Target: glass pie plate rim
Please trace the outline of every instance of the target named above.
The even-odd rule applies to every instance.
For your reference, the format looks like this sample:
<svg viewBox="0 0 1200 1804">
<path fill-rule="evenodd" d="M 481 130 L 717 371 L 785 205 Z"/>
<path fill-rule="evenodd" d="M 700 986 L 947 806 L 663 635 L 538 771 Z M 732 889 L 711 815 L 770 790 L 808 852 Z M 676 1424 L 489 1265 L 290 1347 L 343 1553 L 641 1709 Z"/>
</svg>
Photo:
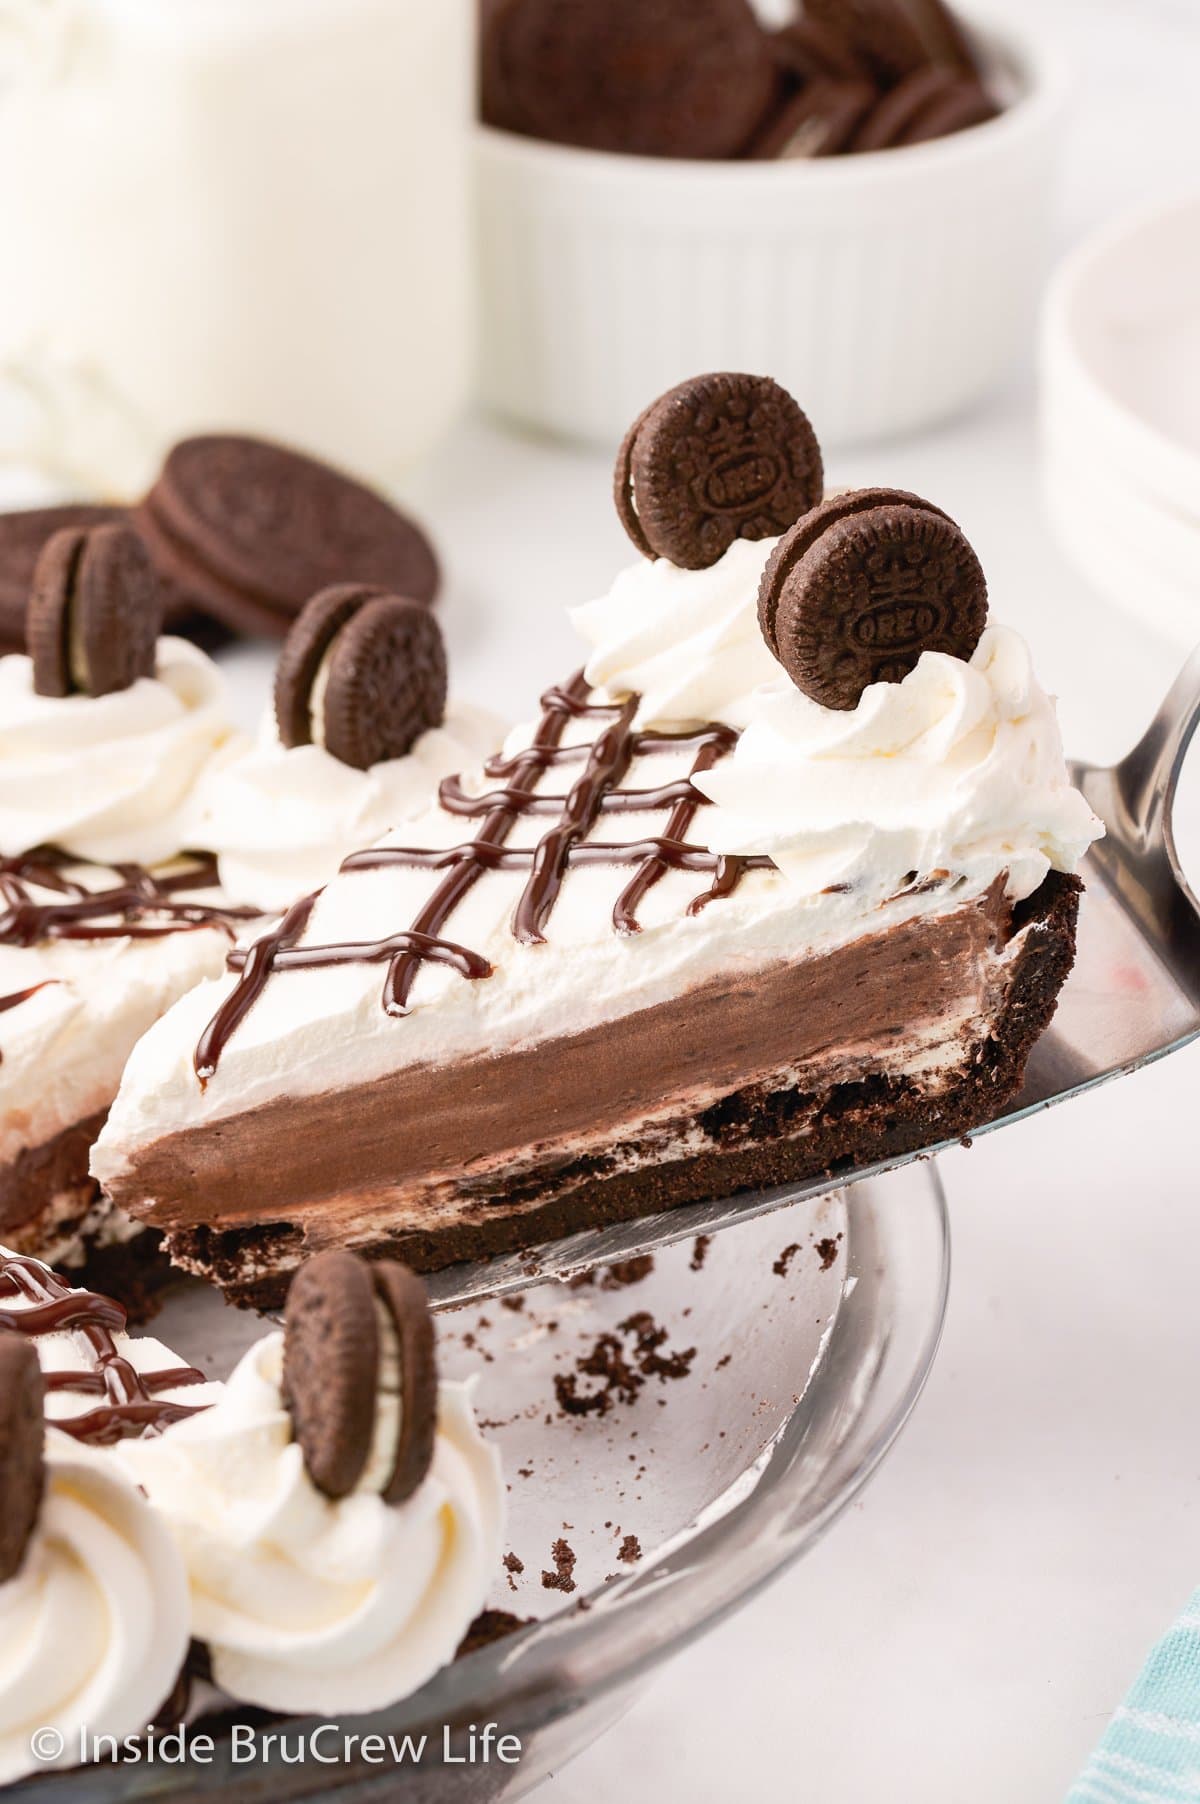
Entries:
<svg viewBox="0 0 1200 1804">
<path fill-rule="evenodd" d="M 343 1719 L 357 1735 L 428 1735 L 440 1750 L 444 1725 L 493 1723 L 522 1740 L 520 1766 L 497 1770 L 495 1795 L 516 1799 L 579 1752 L 618 1718 L 638 1680 L 745 1603 L 811 1548 L 861 1491 L 897 1438 L 921 1394 L 940 1343 L 948 1297 L 951 1244 L 945 1194 L 933 1161 L 922 1161 L 847 1190 L 847 1283 L 818 1364 L 778 1434 L 690 1532 L 598 1592 L 456 1661 L 411 1699 L 371 1716 Z M 352 1760 L 336 1767 L 301 1765 L 270 1771 L 278 1783 L 260 1791 L 266 1771 L 234 1766 L 219 1736 L 219 1723 L 260 1717 L 263 1713 L 239 1710 L 216 1718 L 217 1758 L 202 1768 L 121 1764 L 62 1771 L 18 1782 L 4 1797 L 114 1804 L 152 1798 L 204 1799 L 231 1786 L 279 1799 L 324 1796 L 373 1799 L 386 1778 L 402 1796 L 409 1780 L 420 1797 L 454 1797 L 465 1775 L 455 1766 L 401 1772 Z M 307 1734 L 321 1719 L 287 1718 L 278 1723 L 290 1737 Z"/>
</svg>

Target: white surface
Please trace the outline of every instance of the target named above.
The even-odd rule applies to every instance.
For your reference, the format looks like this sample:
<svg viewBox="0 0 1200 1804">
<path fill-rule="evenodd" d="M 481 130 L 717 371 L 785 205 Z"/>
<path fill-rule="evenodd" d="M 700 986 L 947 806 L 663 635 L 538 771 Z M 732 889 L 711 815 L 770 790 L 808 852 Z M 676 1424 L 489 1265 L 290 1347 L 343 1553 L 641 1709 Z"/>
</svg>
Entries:
<svg viewBox="0 0 1200 1804">
<path fill-rule="evenodd" d="M 1200 633 L 1200 195 L 1187 202 L 1139 211 L 1094 234 L 1065 261 L 1054 279 L 1045 310 L 1040 361 L 1047 507 L 1064 548 L 1086 578 L 1121 606 L 1132 604 L 1185 644 Z"/>
<path fill-rule="evenodd" d="M 1016 1804 L 1061 1798 L 1151 1643 L 1200 1579 L 1200 1452 L 1194 1426 L 1200 1335 L 1194 1276 L 1200 1256 L 1193 1121 L 1200 1054 L 1200 1050 L 948 1158 L 957 1260 L 947 1338 L 927 1394 L 897 1451 L 859 1504 L 808 1562 L 665 1671 L 619 1728 L 545 1789 L 546 1804 L 727 1804 L 731 1798 L 816 1799 L 825 1804 Z M 961 519 L 988 569 L 998 612 L 1032 639 L 1042 680 L 1059 694 L 1068 747 L 1091 756 L 1118 755 L 1143 727 L 1174 672 L 1179 652 L 1096 598 L 1059 555 L 1040 512 L 1032 385 L 1029 377 L 973 420 L 922 439 L 832 460 L 833 481 L 881 481 L 923 491 Z M 602 458 L 468 430 L 411 493 L 428 511 L 449 556 L 452 592 L 445 606 L 458 680 L 480 701 L 500 660 L 528 707 L 542 679 L 567 669 L 575 648 L 560 605 L 601 592 L 624 553 Z M 1193 86 L 1200 55 L 1200 19 L 1192 0 L 1009 0 L 1013 13 L 1056 26 L 1083 83 L 1061 203 L 1059 242 L 1065 245 L 1115 210 L 1200 186 Z M 1200 754 L 1185 787 L 1193 874 L 1200 865 Z"/>
<path fill-rule="evenodd" d="M 703 368 L 767 370 L 799 394 L 829 446 L 925 426 L 986 395 L 1008 368 L 1032 316 L 1064 99 L 1062 71 L 997 11 L 996 85 L 1014 104 L 981 128 L 895 153 L 828 159 L 719 164 L 600 155 L 490 131 L 479 134 L 482 392 L 503 416 L 595 444 L 617 439 L 652 397 Z"/>
</svg>

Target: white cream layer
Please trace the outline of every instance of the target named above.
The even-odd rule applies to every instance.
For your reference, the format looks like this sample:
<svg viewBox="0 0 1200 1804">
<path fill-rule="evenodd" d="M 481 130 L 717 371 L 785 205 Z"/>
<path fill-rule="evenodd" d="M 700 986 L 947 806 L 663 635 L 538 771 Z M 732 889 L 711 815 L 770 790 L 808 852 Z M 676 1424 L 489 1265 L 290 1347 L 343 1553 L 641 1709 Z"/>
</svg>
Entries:
<svg viewBox="0 0 1200 1804">
<path fill-rule="evenodd" d="M 199 845 L 198 784 L 215 759 L 229 755 L 237 744 L 221 674 L 206 655 L 185 641 L 165 637 L 158 642 L 156 677 L 140 679 L 128 689 L 104 696 L 45 697 L 34 691 L 31 660 L 18 654 L 0 659 L 0 856 L 16 856 L 41 845 L 54 845 L 83 859 L 152 865 Z"/>
<path fill-rule="evenodd" d="M 331 880 L 346 854 L 381 837 L 389 828 L 428 807 L 443 778 L 478 765 L 498 741 L 503 729 L 496 715 L 460 702 L 449 707 L 444 724 L 423 734 L 407 755 L 359 771 L 339 761 L 319 745 L 283 748 L 272 716 L 265 720 L 256 745 L 216 774 L 205 792 L 200 843 L 218 854 L 221 879 L 228 892 L 262 909 L 280 909 Z"/>
<path fill-rule="evenodd" d="M 499 1571 L 503 1528 L 503 1489 L 498 1454 L 478 1434 L 466 1386 L 442 1384 L 433 1467 L 414 1497 L 394 1509 L 363 1488 L 334 1504 L 312 1486 L 280 1395 L 283 1335 L 274 1333 L 252 1348 L 234 1372 L 217 1407 L 150 1440 L 123 1443 L 118 1455 L 172 1528 L 190 1576 L 194 1634 L 209 1646 L 217 1685 L 239 1700 L 289 1712 L 372 1712 L 410 1695 L 451 1659 Z"/>
</svg>

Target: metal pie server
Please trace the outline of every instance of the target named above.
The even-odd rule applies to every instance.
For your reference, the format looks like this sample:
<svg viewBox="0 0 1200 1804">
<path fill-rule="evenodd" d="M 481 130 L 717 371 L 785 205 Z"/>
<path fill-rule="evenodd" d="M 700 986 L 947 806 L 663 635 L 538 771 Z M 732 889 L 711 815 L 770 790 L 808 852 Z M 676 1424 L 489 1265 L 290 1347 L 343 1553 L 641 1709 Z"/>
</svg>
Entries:
<svg viewBox="0 0 1200 1804">
<path fill-rule="evenodd" d="M 1159 1059 L 1200 1037 L 1200 906 L 1180 867 L 1173 830 L 1173 806 L 1185 756 L 1200 719 L 1200 647 L 1182 670 L 1145 735 L 1127 756 L 1112 768 L 1076 764 L 1071 774 L 1108 831 L 1087 857 L 1076 965 L 1061 994 L 1055 1020 L 1032 1053 L 1023 1090 L 1004 1113 L 971 1135 L 993 1131 Z M 714 1232 L 788 1204 L 822 1195 L 946 1149 L 953 1142 L 944 1142 L 839 1176 L 833 1186 L 827 1176 L 767 1191 L 745 1192 L 563 1239 L 520 1254 L 451 1268 L 428 1279 L 434 1303 L 447 1307 L 480 1295 L 499 1295 L 547 1278 L 637 1257 L 680 1239 Z"/>
</svg>

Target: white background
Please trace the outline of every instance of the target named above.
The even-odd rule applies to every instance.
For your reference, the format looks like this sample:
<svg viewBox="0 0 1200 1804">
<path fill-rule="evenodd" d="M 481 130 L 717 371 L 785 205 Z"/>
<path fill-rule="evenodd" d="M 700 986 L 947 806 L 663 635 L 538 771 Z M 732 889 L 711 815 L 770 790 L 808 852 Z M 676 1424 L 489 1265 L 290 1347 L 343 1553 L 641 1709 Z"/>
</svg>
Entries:
<svg viewBox="0 0 1200 1804">
<path fill-rule="evenodd" d="M 928 1390 L 898 1448 L 862 1499 L 804 1564 L 659 1676 L 620 1727 L 547 1786 L 547 1804 L 648 1804 L 809 1797 L 823 1804 L 1012 1804 L 1061 1798 L 1149 1646 L 1200 1580 L 1200 1195 L 1194 1122 L 1200 1107 L 1200 1049 L 944 1160 L 955 1232 L 955 1272 L 946 1340 Z M 1091 595 L 1059 557 L 1039 508 L 1032 350 L 1007 392 L 974 418 L 926 438 L 833 460 L 832 481 L 894 484 L 929 495 L 963 523 L 988 568 L 995 612 L 1031 637 L 1044 683 L 1059 694 L 1068 746 L 1084 756 L 1118 756 L 1149 720 L 1181 657 L 1138 625 Z M 627 551 L 611 510 L 604 459 L 513 439 L 481 426 L 466 428 L 409 493 L 435 527 L 449 564 L 448 623 L 457 688 L 480 699 L 513 685 L 523 707 L 576 653 L 560 608 L 604 589 Z M 1077 105 L 1059 204 L 1058 250 L 1113 213 L 1200 186 L 1200 0 L 1008 0 L 1007 12 L 1060 39 L 1078 78 Z M 1200 825 L 1200 769 L 1188 784 L 1188 825 Z"/>
</svg>

